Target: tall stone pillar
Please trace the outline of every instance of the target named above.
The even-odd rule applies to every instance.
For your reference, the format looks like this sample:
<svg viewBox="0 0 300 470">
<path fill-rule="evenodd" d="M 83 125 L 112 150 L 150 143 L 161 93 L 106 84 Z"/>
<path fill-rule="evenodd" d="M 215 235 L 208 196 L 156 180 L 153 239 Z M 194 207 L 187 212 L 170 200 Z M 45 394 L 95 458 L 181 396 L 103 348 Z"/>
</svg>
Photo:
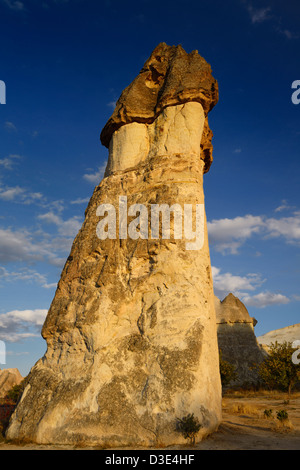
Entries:
<svg viewBox="0 0 300 470">
<path fill-rule="evenodd" d="M 219 371 L 215 309 L 205 214 L 204 208 L 203 176 L 211 164 L 211 132 L 208 127 L 207 114 L 217 101 L 218 89 L 209 66 L 196 50 L 189 55 L 179 46 L 170 47 L 163 43 L 155 49 L 138 76 L 122 94 L 112 115 L 101 134 L 102 143 L 110 149 L 105 177 L 95 189 L 87 208 L 85 220 L 73 244 L 42 331 L 47 344 L 47 352 L 31 370 L 24 393 L 8 428 L 7 437 L 31 440 L 39 443 L 84 444 L 108 446 L 147 446 L 180 444 L 186 441 L 176 429 L 176 420 L 192 412 L 202 425 L 197 439 L 217 429 L 221 418 L 221 389 Z M 161 224 L 157 225 L 162 207 Z"/>
</svg>

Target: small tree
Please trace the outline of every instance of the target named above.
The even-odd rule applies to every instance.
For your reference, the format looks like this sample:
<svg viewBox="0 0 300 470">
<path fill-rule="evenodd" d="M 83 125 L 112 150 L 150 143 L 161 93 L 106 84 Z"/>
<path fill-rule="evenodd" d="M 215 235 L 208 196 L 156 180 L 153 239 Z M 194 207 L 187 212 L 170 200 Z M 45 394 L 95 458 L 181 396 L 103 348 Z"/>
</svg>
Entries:
<svg viewBox="0 0 300 470">
<path fill-rule="evenodd" d="M 220 349 L 219 354 L 219 362 L 221 381 L 222 387 L 229 385 L 229 383 L 237 378 L 237 375 L 235 366 L 224 360 L 223 360 L 222 356 L 222 352 Z"/>
<path fill-rule="evenodd" d="M 194 417 L 194 414 L 189 414 L 184 417 L 180 419 L 178 417 L 177 420 L 176 427 L 177 431 L 182 433 L 185 439 L 190 439 L 192 445 L 193 444 L 195 443 L 195 437 L 199 430 L 200 430 L 201 426 L 197 418 Z"/>
<path fill-rule="evenodd" d="M 24 380 L 17 385 L 15 385 L 6 393 L 5 399 L 10 401 L 16 404 L 18 401 L 23 392 L 24 388 Z"/>
<path fill-rule="evenodd" d="M 287 391 L 289 395 L 293 388 L 300 380 L 300 364 L 295 364 L 292 360 L 292 356 L 296 349 L 292 347 L 292 343 L 286 342 L 280 344 L 276 342 L 270 344 L 268 356 L 258 367 L 258 372 L 261 378 L 270 389 L 278 388 L 284 391 Z"/>
</svg>

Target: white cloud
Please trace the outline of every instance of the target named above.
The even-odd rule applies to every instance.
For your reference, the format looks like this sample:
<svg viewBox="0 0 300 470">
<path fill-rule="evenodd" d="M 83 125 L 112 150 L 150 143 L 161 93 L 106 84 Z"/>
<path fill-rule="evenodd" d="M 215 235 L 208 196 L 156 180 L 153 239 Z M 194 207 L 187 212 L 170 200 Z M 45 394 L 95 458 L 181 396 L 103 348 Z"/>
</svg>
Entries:
<svg viewBox="0 0 300 470">
<path fill-rule="evenodd" d="M 283 237 L 289 242 L 300 243 L 300 211 L 296 211 L 298 212 L 294 212 L 293 216 L 288 217 L 284 217 L 279 219 L 272 218 L 266 219 L 266 223 L 267 235 L 270 237 Z"/>
<path fill-rule="evenodd" d="M 15 125 L 10 121 L 6 121 L 4 125 L 4 128 L 9 131 L 17 131 L 17 129 Z"/>
<path fill-rule="evenodd" d="M 254 8 L 251 4 L 247 4 L 247 9 L 251 19 L 251 21 L 253 24 L 257 23 L 261 23 L 271 18 L 270 14 L 271 9 L 270 7 L 262 8 Z"/>
<path fill-rule="evenodd" d="M 32 236 L 26 231 L 22 230 L 18 230 L 14 231 L 10 229 L 0 229 L 0 261 L 5 263 L 12 261 L 32 261 L 41 260 L 43 254 L 43 251 L 39 245 L 33 242 Z"/>
<path fill-rule="evenodd" d="M 0 185 L 0 200 L 8 202 L 20 203 L 23 204 L 42 203 L 45 199 L 42 193 L 38 192 L 31 192 L 26 189 L 19 186 L 11 187 L 4 187 Z"/>
<path fill-rule="evenodd" d="M 17 159 L 21 159 L 22 158 L 20 155 L 14 154 L 9 155 L 9 156 L 2 159 L 0 159 L 0 166 L 7 170 L 11 170 Z"/>
<path fill-rule="evenodd" d="M 38 284 L 42 287 L 47 289 L 51 288 L 56 287 L 57 283 L 48 283 L 45 275 L 35 271 L 26 267 L 22 268 L 18 271 L 9 271 L 1 265 L 0 268 L 0 288 L 1 286 L 1 281 L 10 282 L 14 282 L 19 281 L 31 283 L 33 282 Z"/>
<path fill-rule="evenodd" d="M 48 310 L 44 309 L 36 309 L 32 310 L 13 310 L 3 314 L 0 314 L 0 338 L 5 341 L 16 342 L 20 340 L 32 337 L 40 336 L 41 328 L 45 320 Z"/>
<path fill-rule="evenodd" d="M 284 36 L 289 40 L 295 39 L 299 39 L 299 34 L 294 32 L 289 29 L 282 26 L 282 19 L 277 15 L 270 12 L 272 11 L 271 7 L 257 8 L 252 6 L 252 4 L 245 0 L 241 0 L 245 6 L 249 14 L 252 24 L 257 24 L 262 23 L 266 21 L 271 20 L 275 31 L 280 34 Z"/>
<path fill-rule="evenodd" d="M 97 170 L 92 173 L 88 173 L 83 175 L 83 178 L 87 181 L 93 184 L 99 184 L 100 182 L 103 178 L 107 163 L 105 162 L 103 165 L 99 166 Z"/>
<path fill-rule="evenodd" d="M 281 34 L 286 38 L 290 40 L 294 39 L 298 39 L 299 38 L 299 34 L 294 32 L 290 30 L 285 28 L 278 27 L 277 26 L 276 31 Z"/>
<path fill-rule="evenodd" d="M 25 191 L 24 189 L 18 186 L 14 187 L 12 187 L 4 189 L 0 188 L 0 199 L 4 200 L 5 201 L 10 201 L 14 200 L 17 196 L 23 195 Z"/>
<path fill-rule="evenodd" d="M 286 304 L 290 302 L 290 299 L 284 295 L 267 291 L 251 296 L 249 295 L 243 295 L 241 299 L 246 305 L 247 306 L 251 306 L 259 308 L 263 308 L 267 306 L 275 305 Z"/>
<path fill-rule="evenodd" d="M 108 106 L 114 109 L 116 106 L 116 104 L 117 100 L 113 101 L 111 101 L 107 103 L 107 107 Z"/>
<path fill-rule="evenodd" d="M 12 230 L 11 228 L 5 229 L 0 229 L 0 262 L 5 264 L 12 262 L 30 262 L 43 261 L 55 266 L 62 267 L 70 250 L 75 233 L 79 225 L 77 220 L 73 221 L 62 221 L 62 227 L 59 228 L 63 235 L 54 236 L 42 230 L 29 232 L 27 229 Z M 72 236 L 69 235 L 71 231 Z"/>
<path fill-rule="evenodd" d="M 77 234 L 81 226 L 81 217 L 77 216 L 74 216 L 66 220 L 63 220 L 62 217 L 55 214 L 51 211 L 46 213 L 38 216 L 38 219 L 46 222 L 47 223 L 54 224 L 57 226 L 59 234 L 68 237 L 75 237 Z"/>
<path fill-rule="evenodd" d="M 292 209 L 293 207 L 289 205 L 288 206 L 287 200 L 282 200 L 281 203 L 281 205 L 276 208 L 275 207 L 275 212 L 280 212 L 284 210 Z"/>
<path fill-rule="evenodd" d="M 294 211 L 293 215 L 288 217 L 274 218 L 267 218 L 264 216 L 255 216 L 251 215 L 239 216 L 232 219 L 227 218 L 209 221 L 207 223 L 209 242 L 211 246 L 218 252 L 225 254 L 238 254 L 241 246 L 250 238 L 255 234 L 259 235 L 265 240 L 272 238 L 282 237 L 289 243 L 300 244 L 300 211 Z M 277 207 L 275 211 L 279 213 L 284 210 L 292 207 L 283 202 L 281 206 Z"/>
<path fill-rule="evenodd" d="M 18 0 L 1 0 L 11 9 L 17 11 L 21 11 L 25 9 L 23 2 L 22 2 Z"/>
<path fill-rule="evenodd" d="M 224 253 L 228 252 L 234 254 L 238 254 L 238 248 L 244 243 L 246 239 L 250 238 L 252 234 L 260 232 L 264 226 L 264 222 L 261 216 L 246 215 L 242 217 L 236 217 L 233 219 L 226 218 L 212 221 L 207 223 L 209 242 L 215 247 L 216 251 Z"/>
<path fill-rule="evenodd" d="M 251 295 L 244 291 L 254 291 L 263 284 L 266 280 L 262 280 L 259 274 L 252 273 L 242 276 L 234 275 L 228 272 L 222 274 L 220 269 L 216 267 L 212 267 L 212 271 L 214 290 L 215 295 L 221 300 L 226 297 L 229 293 L 233 293 L 235 295 L 248 307 L 252 307 L 263 308 L 267 306 L 274 305 L 285 304 L 289 303 L 290 299 L 284 295 L 277 293 L 266 291 Z"/>
<path fill-rule="evenodd" d="M 72 204 L 85 204 L 89 202 L 90 198 L 88 197 L 86 198 L 77 198 L 77 199 L 70 202 Z"/>
<path fill-rule="evenodd" d="M 244 276 L 234 275 L 228 272 L 221 273 L 221 269 L 216 267 L 212 266 L 212 273 L 214 289 L 215 295 L 220 298 L 224 298 L 230 292 L 237 296 L 241 296 L 244 291 L 252 291 L 261 285 L 266 280 L 262 280 L 260 275 L 255 273 L 250 273 Z"/>
</svg>

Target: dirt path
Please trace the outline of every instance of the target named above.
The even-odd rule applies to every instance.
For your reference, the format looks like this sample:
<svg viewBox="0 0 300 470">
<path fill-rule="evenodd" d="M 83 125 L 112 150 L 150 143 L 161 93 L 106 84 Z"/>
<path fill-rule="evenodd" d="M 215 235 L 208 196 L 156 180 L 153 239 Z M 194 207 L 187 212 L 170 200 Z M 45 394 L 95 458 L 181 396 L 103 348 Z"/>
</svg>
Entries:
<svg viewBox="0 0 300 470">
<path fill-rule="evenodd" d="M 287 404 L 285 395 L 281 395 L 269 394 L 271 395 L 253 396 L 242 396 L 234 395 L 223 398 L 223 419 L 218 431 L 213 434 L 193 447 L 185 446 L 167 448 L 171 450 L 177 449 L 194 450 L 300 450 L 300 394 L 293 396 Z M 31 445 L 16 445 L 3 442 L 0 442 L 0 450 L 73 450 L 73 447 L 61 446 Z M 289 420 L 283 427 L 276 417 L 277 411 L 285 409 L 288 414 Z M 267 409 L 271 409 L 273 417 L 266 419 L 263 412 Z"/>
</svg>

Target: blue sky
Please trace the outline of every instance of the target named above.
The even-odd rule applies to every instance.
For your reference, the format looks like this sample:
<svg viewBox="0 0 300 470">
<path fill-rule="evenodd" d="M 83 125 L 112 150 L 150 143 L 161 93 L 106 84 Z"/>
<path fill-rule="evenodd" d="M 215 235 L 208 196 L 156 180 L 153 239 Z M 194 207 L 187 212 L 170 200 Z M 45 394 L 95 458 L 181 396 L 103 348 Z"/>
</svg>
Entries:
<svg viewBox="0 0 300 470">
<path fill-rule="evenodd" d="M 300 5 L 298 1 L 188 0 L 184 2 L 145 0 L 134 1 L 56 0 L 0 0 L 0 79 L 6 83 L 6 104 L 0 107 L 0 338 L 6 345 L 6 367 L 17 367 L 24 376 L 47 348 L 40 334 L 40 329 L 55 292 L 55 287 L 75 236 L 83 221 L 85 208 L 95 186 L 103 176 L 108 150 L 100 145 L 99 136 L 122 90 L 133 80 L 156 45 L 162 41 L 170 45 L 181 44 L 188 53 L 195 49 L 211 64 L 214 77 L 219 81 L 220 101 L 208 117 L 214 136 L 214 161 L 209 173 L 205 175 L 205 195 L 215 293 L 222 299 L 230 292 L 238 295 L 258 322 L 255 328 L 257 336 L 272 330 L 300 322 L 300 162 L 300 106 L 292 103 L 292 82 L 300 79 L 299 61 L 300 41 Z"/>
</svg>

